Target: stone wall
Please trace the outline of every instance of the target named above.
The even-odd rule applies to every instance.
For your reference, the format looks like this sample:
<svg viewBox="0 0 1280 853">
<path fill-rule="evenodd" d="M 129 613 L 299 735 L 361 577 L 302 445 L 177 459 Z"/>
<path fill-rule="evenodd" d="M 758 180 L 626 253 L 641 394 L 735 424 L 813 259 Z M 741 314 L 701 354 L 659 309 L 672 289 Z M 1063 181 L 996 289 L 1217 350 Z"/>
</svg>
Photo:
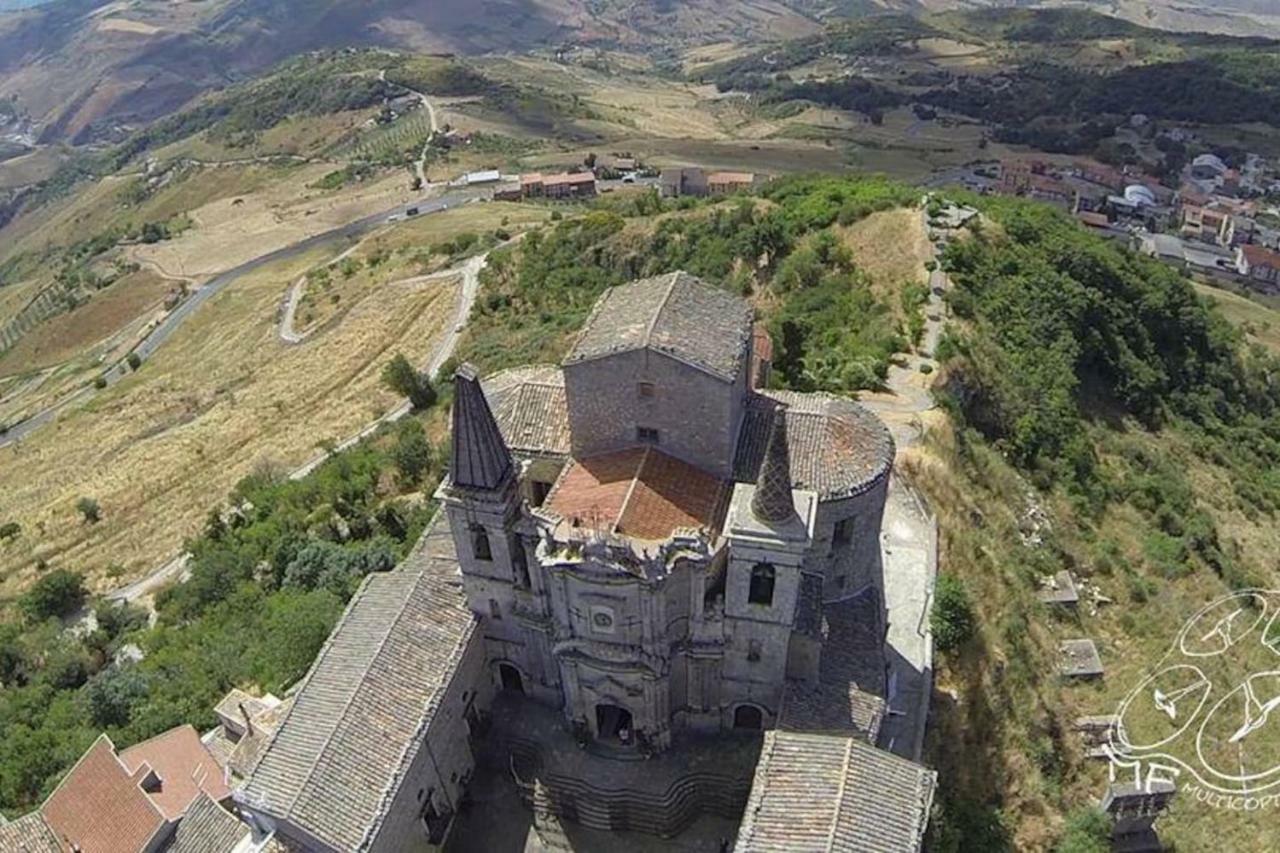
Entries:
<svg viewBox="0 0 1280 853">
<path fill-rule="evenodd" d="M 416 756 L 406 772 L 395 799 L 389 806 L 385 822 L 370 848 L 375 853 L 440 849 L 429 844 L 426 830 L 421 817 L 429 800 L 439 815 L 454 814 L 475 766 L 467 717 L 469 707 L 479 714 L 486 714 L 492 703 L 494 691 L 485 672 L 485 648 L 479 632 L 471 633 L 452 677 L 442 688 L 435 700 L 436 708 Z"/>
<path fill-rule="evenodd" d="M 663 354 L 644 349 L 567 365 L 564 369 L 573 454 L 579 458 L 638 445 L 637 427 L 658 430 L 658 448 L 724 479 L 729 477 L 746 392 L 750 358 L 743 359 L 740 374 L 732 384 Z M 651 386 L 652 396 L 642 396 L 641 383 Z"/>
</svg>

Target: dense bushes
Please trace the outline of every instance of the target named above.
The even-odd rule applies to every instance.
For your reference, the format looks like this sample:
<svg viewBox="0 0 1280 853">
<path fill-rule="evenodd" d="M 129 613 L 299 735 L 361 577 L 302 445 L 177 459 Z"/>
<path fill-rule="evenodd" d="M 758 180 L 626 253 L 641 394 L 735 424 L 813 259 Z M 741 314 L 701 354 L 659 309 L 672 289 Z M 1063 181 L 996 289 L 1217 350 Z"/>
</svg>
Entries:
<svg viewBox="0 0 1280 853">
<path fill-rule="evenodd" d="M 77 611 L 83 604 L 87 595 L 81 575 L 67 570 L 58 569 L 44 575 L 31 585 L 19 600 L 19 607 L 27 617 L 33 621 L 65 617 Z"/>
</svg>

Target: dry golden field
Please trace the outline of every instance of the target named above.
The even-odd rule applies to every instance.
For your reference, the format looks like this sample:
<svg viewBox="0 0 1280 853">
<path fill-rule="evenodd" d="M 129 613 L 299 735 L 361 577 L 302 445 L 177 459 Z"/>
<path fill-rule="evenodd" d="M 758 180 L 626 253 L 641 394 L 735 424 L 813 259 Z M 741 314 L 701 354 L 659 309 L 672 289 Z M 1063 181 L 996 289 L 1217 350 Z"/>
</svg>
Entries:
<svg viewBox="0 0 1280 853">
<path fill-rule="evenodd" d="M 379 370 L 398 351 L 417 361 L 428 355 L 455 303 L 456 281 L 370 289 L 336 324 L 298 346 L 285 346 L 277 336 L 276 313 L 288 283 L 326 257 L 318 252 L 257 271 L 204 305 L 135 375 L 17 445 L 0 448 L 0 467 L 6 487 L 0 490 L 0 518 L 20 522 L 24 532 L 15 540 L 0 547 L 0 590 L 10 595 L 31 579 L 37 564 L 82 570 L 99 590 L 154 567 L 179 549 L 184 538 L 196 532 L 213 504 L 258 463 L 294 465 L 311 456 L 318 442 L 346 437 L 399 401 L 379 383 Z M 92 497 L 102 505 L 102 522 L 88 526 L 74 508 L 79 497 Z"/>
</svg>

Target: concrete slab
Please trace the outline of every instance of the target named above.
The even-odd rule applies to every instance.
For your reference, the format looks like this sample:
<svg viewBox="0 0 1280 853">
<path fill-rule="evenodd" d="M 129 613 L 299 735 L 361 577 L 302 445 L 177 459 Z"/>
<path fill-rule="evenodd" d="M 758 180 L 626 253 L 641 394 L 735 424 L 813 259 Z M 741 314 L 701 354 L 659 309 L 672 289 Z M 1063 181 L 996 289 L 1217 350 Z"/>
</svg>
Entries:
<svg viewBox="0 0 1280 853">
<path fill-rule="evenodd" d="M 1069 571 L 1063 570 L 1052 577 L 1044 579 L 1041 589 L 1038 593 L 1039 600 L 1047 604 L 1073 607 L 1078 604 L 1080 597 L 1077 587 Z"/>
<path fill-rule="evenodd" d="M 1059 673 L 1065 677 L 1086 679 L 1102 677 L 1104 670 L 1101 659 L 1094 642 L 1089 639 L 1076 639 L 1063 642 L 1059 648 Z"/>
</svg>

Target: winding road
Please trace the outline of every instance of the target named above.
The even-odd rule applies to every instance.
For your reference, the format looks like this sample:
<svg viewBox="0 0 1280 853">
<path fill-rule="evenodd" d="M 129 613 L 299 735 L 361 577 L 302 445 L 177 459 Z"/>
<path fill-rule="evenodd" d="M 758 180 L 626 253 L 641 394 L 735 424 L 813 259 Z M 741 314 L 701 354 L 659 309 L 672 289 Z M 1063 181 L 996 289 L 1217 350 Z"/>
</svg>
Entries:
<svg viewBox="0 0 1280 853">
<path fill-rule="evenodd" d="M 405 217 L 410 209 L 416 209 L 421 216 L 485 196 L 474 191 L 460 191 L 433 198 L 400 204 L 395 207 L 320 233 L 253 259 L 217 275 L 193 293 L 164 318 L 133 350 L 144 361 L 173 335 L 186 319 L 206 302 L 243 277 L 267 265 L 295 257 L 322 245 L 341 240 L 357 238 L 387 221 L 388 217 L 395 215 Z M 100 390 L 88 384 L 63 400 L 11 426 L 0 438 L 0 447 L 19 441 L 55 420 L 64 409 L 91 400 Z M 118 382 L 131 372 L 123 359 L 100 374 L 109 386 Z"/>
</svg>

